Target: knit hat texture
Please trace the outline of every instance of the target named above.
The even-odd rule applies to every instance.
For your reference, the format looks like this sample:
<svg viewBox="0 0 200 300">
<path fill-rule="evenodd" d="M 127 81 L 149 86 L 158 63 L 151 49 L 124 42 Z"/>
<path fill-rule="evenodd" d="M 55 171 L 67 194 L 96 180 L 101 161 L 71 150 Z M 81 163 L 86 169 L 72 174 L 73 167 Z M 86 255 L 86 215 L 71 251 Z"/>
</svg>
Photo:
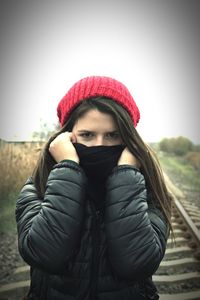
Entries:
<svg viewBox="0 0 200 300">
<path fill-rule="evenodd" d="M 121 105 L 127 110 L 131 117 L 135 128 L 139 121 L 140 117 L 140 113 L 138 108 L 134 100 L 126 86 L 120 82 L 112 78 L 103 76 L 91 76 L 82 79 L 75 83 L 69 90 L 66 95 L 62 98 L 57 107 L 57 115 L 59 119 L 60 125 L 63 126 L 66 122 L 71 112 L 81 101 L 94 97 L 100 96 L 110 98 Z"/>
</svg>

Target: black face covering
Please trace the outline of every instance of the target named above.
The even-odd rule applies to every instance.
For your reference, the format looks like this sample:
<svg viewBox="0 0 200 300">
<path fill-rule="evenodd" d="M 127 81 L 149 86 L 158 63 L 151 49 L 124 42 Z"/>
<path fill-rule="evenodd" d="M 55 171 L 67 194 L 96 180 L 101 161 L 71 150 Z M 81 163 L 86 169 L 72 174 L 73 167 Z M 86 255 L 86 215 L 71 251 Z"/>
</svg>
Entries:
<svg viewBox="0 0 200 300">
<path fill-rule="evenodd" d="M 100 183 L 104 183 L 107 178 L 117 164 L 122 152 L 125 148 L 125 146 L 123 145 L 109 146 L 95 146 L 89 147 L 82 144 L 76 143 L 73 144 L 76 150 L 80 160 L 80 165 L 84 170 L 89 179 L 93 181 L 97 181 Z"/>
</svg>

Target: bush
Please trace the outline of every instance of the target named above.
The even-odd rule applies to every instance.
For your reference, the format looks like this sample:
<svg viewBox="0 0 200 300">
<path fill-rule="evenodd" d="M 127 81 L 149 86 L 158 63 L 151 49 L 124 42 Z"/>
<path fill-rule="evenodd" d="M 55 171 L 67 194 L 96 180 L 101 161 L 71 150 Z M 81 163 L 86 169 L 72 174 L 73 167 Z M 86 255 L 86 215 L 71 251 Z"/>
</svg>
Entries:
<svg viewBox="0 0 200 300">
<path fill-rule="evenodd" d="M 193 143 L 188 139 L 184 137 L 180 137 L 176 138 L 164 138 L 159 144 L 160 150 L 168 153 L 182 156 L 193 150 Z"/>
<path fill-rule="evenodd" d="M 200 171 L 200 152 L 191 152 L 189 153 L 185 156 L 185 157 L 188 162 L 198 171 Z"/>
</svg>

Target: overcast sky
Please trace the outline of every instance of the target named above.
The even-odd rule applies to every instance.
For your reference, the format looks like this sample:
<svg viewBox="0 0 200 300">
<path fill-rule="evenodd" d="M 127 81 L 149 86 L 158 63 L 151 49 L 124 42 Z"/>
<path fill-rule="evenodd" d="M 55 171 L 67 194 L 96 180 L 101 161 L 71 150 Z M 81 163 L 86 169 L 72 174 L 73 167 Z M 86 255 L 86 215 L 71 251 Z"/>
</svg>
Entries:
<svg viewBox="0 0 200 300">
<path fill-rule="evenodd" d="M 189 138 L 196 143 L 200 143 L 199 122 L 200 66 L 200 0 L 151 0 L 91 1 L 43 0 L 1 0 L 0 5 L 0 72 L 1 76 L 0 87 L 1 98 L 0 111 L 0 137 L 9 140 L 15 139 L 22 140 L 27 139 L 32 131 L 37 131 L 41 122 L 46 122 L 50 125 L 57 122 L 56 108 L 59 101 L 75 81 L 90 75 L 101 75 L 110 76 L 124 83 L 132 94 L 141 112 L 141 119 L 137 129 L 146 142 L 160 141 L 163 137 L 176 137 L 181 135 Z"/>
</svg>

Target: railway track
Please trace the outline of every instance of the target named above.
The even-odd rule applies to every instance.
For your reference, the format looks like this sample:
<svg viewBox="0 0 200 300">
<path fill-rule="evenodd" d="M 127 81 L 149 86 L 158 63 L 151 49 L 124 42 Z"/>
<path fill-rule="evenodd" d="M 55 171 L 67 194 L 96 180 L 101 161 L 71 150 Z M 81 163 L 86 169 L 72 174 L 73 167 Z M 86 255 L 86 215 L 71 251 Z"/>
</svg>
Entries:
<svg viewBox="0 0 200 300">
<path fill-rule="evenodd" d="M 175 187 L 167 176 L 165 177 L 169 189 L 172 193 L 174 197 L 173 211 L 172 216 L 172 222 L 175 239 L 169 237 L 166 252 L 163 260 L 161 263 L 159 268 L 153 278 L 154 281 L 158 289 L 161 300 L 191 300 L 196 299 L 200 300 L 200 213 L 198 208 L 194 204 L 190 203 L 190 199 L 186 199 L 183 193 Z"/>
<path fill-rule="evenodd" d="M 161 263 L 159 268 L 153 278 L 159 292 L 160 300 L 200 300 L 200 214 L 199 209 L 184 196 L 182 192 L 175 187 L 167 176 L 165 177 L 169 189 L 174 196 L 174 201 L 172 218 L 173 230 L 174 228 L 175 242 L 171 236 L 168 240 L 166 252 L 163 260 Z M 29 278 L 29 266 L 23 265 L 15 269 L 10 279 L 10 284 L 5 284 L 0 286 L 0 300 L 11 300 L 22 299 L 28 289 L 30 283 Z"/>
</svg>

